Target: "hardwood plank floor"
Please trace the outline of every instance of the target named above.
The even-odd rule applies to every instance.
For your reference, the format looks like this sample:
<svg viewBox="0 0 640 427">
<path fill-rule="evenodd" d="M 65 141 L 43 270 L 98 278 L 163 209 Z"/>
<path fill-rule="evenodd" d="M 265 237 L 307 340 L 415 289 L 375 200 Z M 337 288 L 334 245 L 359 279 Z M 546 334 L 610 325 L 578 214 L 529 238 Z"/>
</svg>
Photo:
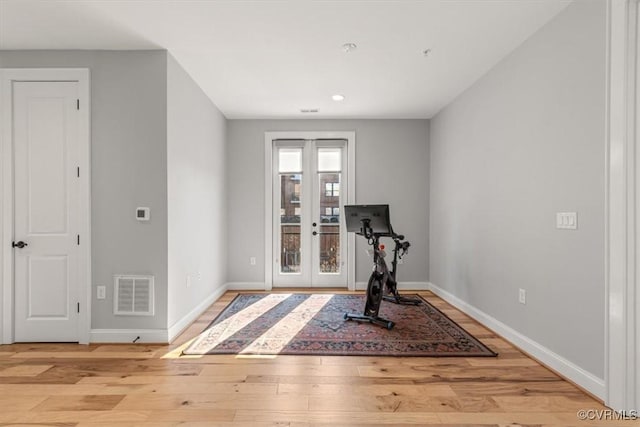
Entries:
<svg viewBox="0 0 640 427">
<path fill-rule="evenodd" d="M 623 426 L 638 425 L 638 421 L 582 421 L 577 418 L 577 410 L 606 410 L 603 405 L 524 354 L 507 342 L 429 292 L 420 294 L 500 354 L 497 358 L 342 357 L 316 356 L 238 357 L 231 355 L 181 356 L 182 349 L 207 326 L 237 293 L 228 292 L 217 301 L 171 345 L 123 344 L 85 346 L 68 344 L 17 344 L 0 346 L 0 426 L 18 425 L 79 426 L 91 427 L 112 426 L 168 427 L 173 426 L 277 426 L 282 427 L 391 425 L 396 426 Z"/>
</svg>

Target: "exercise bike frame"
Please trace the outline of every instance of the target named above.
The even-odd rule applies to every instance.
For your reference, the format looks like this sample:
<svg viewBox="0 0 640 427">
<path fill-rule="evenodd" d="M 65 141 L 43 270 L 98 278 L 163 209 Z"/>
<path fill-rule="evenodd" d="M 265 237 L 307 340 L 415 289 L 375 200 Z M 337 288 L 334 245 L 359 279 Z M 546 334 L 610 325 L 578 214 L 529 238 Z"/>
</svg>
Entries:
<svg viewBox="0 0 640 427">
<path fill-rule="evenodd" d="M 393 232 L 389 234 L 381 234 L 380 237 L 390 237 L 394 240 L 393 259 L 391 263 L 392 269 L 389 271 L 386 267 L 386 263 L 383 256 L 382 261 L 387 272 L 387 279 L 385 283 L 387 292 L 383 297 L 384 300 L 398 304 L 407 305 L 420 305 L 421 303 L 420 299 L 405 297 L 400 295 L 397 289 L 397 279 L 396 275 L 397 271 L 398 260 L 402 258 L 408 251 L 410 244 L 408 241 L 404 241 L 404 235 L 399 235 Z M 374 257 L 374 266 L 376 261 Z"/>
</svg>

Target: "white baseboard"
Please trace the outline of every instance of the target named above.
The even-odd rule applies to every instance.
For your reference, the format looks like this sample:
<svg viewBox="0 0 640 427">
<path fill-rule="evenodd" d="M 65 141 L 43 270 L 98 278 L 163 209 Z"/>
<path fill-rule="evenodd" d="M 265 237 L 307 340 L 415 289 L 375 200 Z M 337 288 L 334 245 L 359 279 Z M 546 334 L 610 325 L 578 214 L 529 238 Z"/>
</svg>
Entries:
<svg viewBox="0 0 640 427">
<path fill-rule="evenodd" d="M 228 290 L 244 290 L 263 291 L 265 290 L 265 286 L 264 282 L 230 282 L 226 284 Z M 403 291 L 409 291 L 413 290 L 418 291 L 425 291 L 430 289 L 428 282 L 400 282 L 398 285 L 398 290 Z M 356 290 L 366 290 L 367 286 L 367 282 L 356 282 Z M 281 286 L 274 289 L 286 289 L 286 286 Z M 313 288 L 309 287 L 309 292 L 313 291 Z M 337 287 L 337 289 L 346 289 L 343 287 Z M 295 288 L 299 288 L 299 286 L 291 286 Z"/>
<path fill-rule="evenodd" d="M 227 291 L 228 285 L 224 284 L 218 288 L 209 296 L 194 308 L 181 319 L 168 329 L 168 342 L 172 342 L 181 333 L 203 313 L 207 310 L 207 308 L 223 295 Z"/>
<path fill-rule="evenodd" d="M 583 369 L 561 356 L 496 319 L 448 292 L 429 282 L 429 288 L 433 293 L 493 331 L 542 363 L 599 398 L 604 400 L 606 388 L 604 380 Z"/>
<path fill-rule="evenodd" d="M 425 291 L 430 289 L 428 282 L 399 282 L 396 288 L 400 291 L 410 291 L 412 290 L 417 291 L 421 291 L 421 290 Z M 366 290 L 368 282 L 356 282 L 355 290 Z"/>
<path fill-rule="evenodd" d="M 226 284 L 227 290 L 245 290 L 262 291 L 266 290 L 264 282 L 229 282 Z"/>
<path fill-rule="evenodd" d="M 137 343 L 169 343 L 185 329 L 195 320 L 215 301 L 226 292 L 227 286 L 223 285 L 177 322 L 170 329 L 91 329 L 90 334 L 89 343 L 133 343 L 135 339 Z M 137 336 L 140 339 L 136 340 Z"/>
<path fill-rule="evenodd" d="M 168 329 L 163 329 L 91 329 L 90 334 L 89 343 L 133 343 L 135 339 L 137 343 L 168 343 Z M 140 339 L 136 340 L 137 336 Z"/>
</svg>

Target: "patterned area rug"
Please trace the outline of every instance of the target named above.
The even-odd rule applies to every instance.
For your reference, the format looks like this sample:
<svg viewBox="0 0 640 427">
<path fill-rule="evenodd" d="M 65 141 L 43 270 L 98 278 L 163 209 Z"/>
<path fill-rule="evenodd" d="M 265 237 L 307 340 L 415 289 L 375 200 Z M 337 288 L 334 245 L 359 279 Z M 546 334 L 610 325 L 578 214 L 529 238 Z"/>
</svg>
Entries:
<svg viewBox="0 0 640 427">
<path fill-rule="evenodd" d="M 379 316 L 395 322 L 395 327 L 391 330 L 367 323 L 343 320 L 345 312 L 362 313 L 365 303 L 365 295 L 323 294 L 277 294 L 240 294 L 229 304 L 204 332 L 200 334 L 183 353 L 189 355 L 220 354 L 242 354 L 265 355 L 283 354 L 296 355 L 355 355 L 380 356 L 495 356 L 496 354 L 440 311 L 422 298 L 423 303 L 417 306 L 404 306 L 382 301 Z"/>
</svg>

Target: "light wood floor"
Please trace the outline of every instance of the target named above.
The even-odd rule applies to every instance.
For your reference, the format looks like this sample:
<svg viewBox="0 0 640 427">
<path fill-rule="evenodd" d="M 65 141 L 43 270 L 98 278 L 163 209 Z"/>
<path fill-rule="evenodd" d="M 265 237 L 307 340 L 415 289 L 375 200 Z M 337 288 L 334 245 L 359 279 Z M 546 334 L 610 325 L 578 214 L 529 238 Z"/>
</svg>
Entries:
<svg viewBox="0 0 640 427">
<path fill-rule="evenodd" d="M 287 426 L 456 425 L 537 426 L 640 425 L 638 421 L 580 421 L 576 414 L 579 409 L 603 410 L 604 406 L 516 349 L 511 345 L 432 294 L 425 291 L 423 296 L 501 355 L 496 358 L 423 358 L 292 356 L 259 358 L 227 356 L 181 357 L 180 352 L 185 344 L 203 330 L 237 293 L 227 292 L 172 345 L 116 345 L 20 344 L 0 346 L 0 425 L 103 426 Z"/>
</svg>

